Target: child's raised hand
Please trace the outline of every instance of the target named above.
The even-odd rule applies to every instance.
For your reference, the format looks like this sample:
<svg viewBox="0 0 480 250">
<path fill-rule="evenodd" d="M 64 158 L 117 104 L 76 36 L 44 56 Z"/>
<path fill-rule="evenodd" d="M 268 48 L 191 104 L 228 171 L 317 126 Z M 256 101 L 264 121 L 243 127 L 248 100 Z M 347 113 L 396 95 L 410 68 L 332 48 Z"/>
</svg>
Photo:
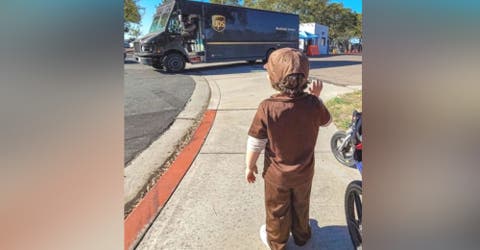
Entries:
<svg viewBox="0 0 480 250">
<path fill-rule="evenodd" d="M 256 165 L 252 168 L 248 168 L 248 166 L 245 171 L 245 176 L 248 183 L 254 183 L 256 179 L 255 173 L 256 174 L 258 174 L 258 169 Z"/>
<path fill-rule="evenodd" d="M 319 97 L 323 87 L 323 85 L 322 81 L 315 79 L 316 80 L 312 80 L 311 86 L 308 89 L 310 94 L 314 95 L 318 97 Z"/>
</svg>

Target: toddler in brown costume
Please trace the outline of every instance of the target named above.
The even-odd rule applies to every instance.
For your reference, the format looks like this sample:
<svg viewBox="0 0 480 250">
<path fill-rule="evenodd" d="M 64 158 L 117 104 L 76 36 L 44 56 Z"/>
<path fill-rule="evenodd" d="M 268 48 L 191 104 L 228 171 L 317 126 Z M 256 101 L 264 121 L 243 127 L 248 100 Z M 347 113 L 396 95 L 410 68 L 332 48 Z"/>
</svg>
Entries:
<svg viewBox="0 0 480 250">
<path fill-rule="evenodd" d="M 311 230 L 309 224 L 309 206 L 311 185 L 314 172 L 314 150 L 320 126 L 327 126 L 331 121 L 330 113 L 318 97 L 322 89 L 322 83 L 314 80 L 307 94 L 305 90 L 308 84 L 309 66 L 308 58 L 298 50 L 290 48 L 285 48 L 274 51 L 265 65 L 272 87 L 280 92 L 260 103 L 248 133 L 246 160 L 246 179 L 250 184 L 256 181 L 255 173 L 258 173 L 256 162 L 262 150 L 265 149 L 265 156 L 263 174 L 265 190 L 266 224 L 266 241 L 271 249 L 285 249 L 291 231 L 296 244 L 302 246 L 311 238 Z"/>
</svg>

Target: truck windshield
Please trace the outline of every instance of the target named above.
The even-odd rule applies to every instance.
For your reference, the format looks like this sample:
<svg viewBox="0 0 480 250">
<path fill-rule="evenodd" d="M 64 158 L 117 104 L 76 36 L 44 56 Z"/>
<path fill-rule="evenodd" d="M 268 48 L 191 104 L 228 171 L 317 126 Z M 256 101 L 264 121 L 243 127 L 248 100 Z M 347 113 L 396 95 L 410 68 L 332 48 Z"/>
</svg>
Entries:
<svg viewBox="0 0 480 250">
<path fill-rule="evenodd" d="M 163 5 L 158 7 L 156 15 L 154 17 L 152 24 L 150 28 L 149 33 L 163 32 L 165 29 L 171 13 L 173 8 L 175 4 L 175 1 L 170 1 L 172 2 L 168 2 Z"/>
<path fill-rule="evenodd" d="M 152 33 L 159 32 L 163 32 L 165 29 L 169 16 L 170 15 L 165 14 L 164 15 L 156 16 L 154 18 L 151 26 L 149 32 Z"/>
</svg>

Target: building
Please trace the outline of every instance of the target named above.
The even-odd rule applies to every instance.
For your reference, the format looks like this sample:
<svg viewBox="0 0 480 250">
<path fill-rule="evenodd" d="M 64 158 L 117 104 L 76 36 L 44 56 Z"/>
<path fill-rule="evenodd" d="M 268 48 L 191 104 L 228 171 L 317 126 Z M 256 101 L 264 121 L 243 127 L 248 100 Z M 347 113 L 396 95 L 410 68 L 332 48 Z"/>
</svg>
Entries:
<svg viewBox="0 0 480 250">
<path fill-rule="evenodd" d="M 328 55 L 328 46 L 329 42 L 328 37 L 329 27 L 316 23 L 301 23 L 299 29 L 300 33 L 304 33 L 308 36 L 300 36 L 301 42 L 300 49 L 306 49 L 308 45 L 314 45 L 318 46 L 321 55 Z"/>
</svg>

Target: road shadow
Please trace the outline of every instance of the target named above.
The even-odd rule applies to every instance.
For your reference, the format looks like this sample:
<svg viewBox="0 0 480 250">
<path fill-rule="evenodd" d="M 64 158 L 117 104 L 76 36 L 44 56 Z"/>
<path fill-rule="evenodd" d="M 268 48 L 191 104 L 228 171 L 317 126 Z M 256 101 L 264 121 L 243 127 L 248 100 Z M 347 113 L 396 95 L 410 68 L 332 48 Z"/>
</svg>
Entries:
<svg viewBox="0 0 480 250">
<path fill-rule="evenodd" d="M 309 58 L 327 58 L 331 57 L 346 56 L 357 56 L 361 57 L 363 55 L 360 53 L 356 53 L 358 54 L 335 54 L 323 55 L 313 56 L 309 56 Z"/>
<path fill-rule="evenodd" d="M 259 72 L 265 72 L 265 69 L 263 67 L 264 64 L 260 62 L 254 64 L 244 63 L 236 63 L 220 65 L 208 65 L 185 69 L 182 73 L 176 73 L 182 75 L 196 75 L 200 74 L 205 75 L 220 75 L 237 74 Z M 360 65 L 363 63 L 360 61 L 356 61 L 341 60 L 337 61 L 310 61 L 310 68 L 313 69 L 329 68 L 356 65 Z M 169 73 L 163 70 L 155 70 L 164 74 L 175 75 L 175 73 Z"/>
<path fill-rule="evenodd" d="M 352 61 L 344 60 L 341 60 L 337 61 L 310 61 L 310 68 L 313 69 L 326 68 L 339 67 L 357 65 L 362 64 L 362 62 L 360 61 Z"/>
<path fill-rule="evenodd" d="M 312 232 L 312 237 L 310 241 L 305 245 L 300 247 L 295 244 L 292 236 L 290 236 L 287 246 L 287 250 L 321 250 L 325 249 L 346 250 L 350 250 L 354 249 L 352 244 L 350 238 L 347 227 L 345 226 L 336 225 L 320 227 L 318 225 L 318 221 L 314 219 L 310 219 L 310 224 Z"/>
<path fill-rule="evenodd" d="M 138 64 L 138 62 L 133 60 L 125 59 L 124 62 L 124 64 Z"/>
<path fill-rule="evenodd" d="M 197 66 L 193 68 L 186 68 L 183 72 L 179 73 L 170 73 L 163 69 L 157 69 L 150 67 L 156 72 L 167 75 L 211 75 L 219 75 L 240 74 L 258 72 L 265 72 L 264 65 L 261 61 L 254 64 L 249 63 L 245 62 L 233 62 L 229 64 L 213 65 L 205 64 Z M 316 61 L 310 60 L 310 68 L 313 69 L 330 68 L 357 65 L 361 65 L 362 61 L 345 60 L 329 61 Z M 124 60 L 124 64 L 139 64 L 136 60 L 128 58 Z M 330 56 L 323 56 L 326 57 L 332 57 Z"/>
<path fill-rule="evenodd" d="M 236 63 L 217 65 L 210 65 L 206 64 L 198 67 L 192 68 L 186 68 L 183 72 L 179 73 L 171 73 L 164 71 L 166 70 L 154 69 L 154 70 L 160 73 L 170 75 L 218 75 L 232 74 L 249 73 L 259 71 L 264 71 L 263 67 L 263 63 L 258 63 L 254 64 L 238 62 Z"/>
</svg>

